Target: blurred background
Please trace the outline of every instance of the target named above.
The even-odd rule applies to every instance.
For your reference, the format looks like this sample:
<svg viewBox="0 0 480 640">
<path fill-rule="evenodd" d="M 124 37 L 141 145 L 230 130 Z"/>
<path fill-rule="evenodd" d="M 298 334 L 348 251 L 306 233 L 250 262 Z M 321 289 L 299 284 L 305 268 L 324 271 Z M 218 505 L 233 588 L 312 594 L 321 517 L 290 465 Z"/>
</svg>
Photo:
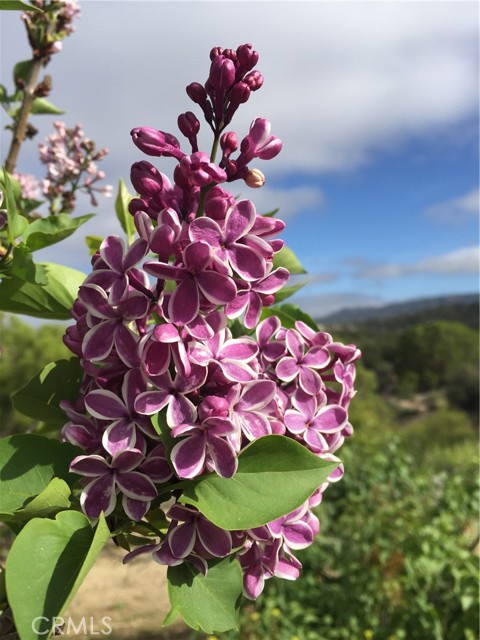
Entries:
<svg viewBox="0 0 480 640">
<path fill-rule="evenodd" d="M 339 340 L 356 343 L 363 351 L 351 417 L 356 432 L 340 453 L 347 472 L 341 483 L 330 486 L 318 513 L 323 528 L 314 546 L 298 554 L 305 568 L 298 582 L 269 581 L 260 601 L 242 606 L 241 632 L 221 635 L 228 640 L 475 640 L 478 636 L 478 115 L 478 3 L 412 2 L 116 2 L 82 1 L 82 17 L 49 68 L 53 81 L 52 102 L 67 112 L 62 118 L 70 127 L 81 121 L 86 134 L 111 152 L 101 164 L 115 189 L 120 176 L 128 183 L 130 164 L 143 158 L 129 139 L 132 126 L 151 126 L 178 135 L 177 114 L 195 108 L 184 93 L 187 83 L 206 80 L 211 46 L 232 47 L 250 41 L 261 56 L 258 65 L 266 83 L 239 111 L 231 126 L 242 138 L 255 116 L 268 117 L 273 133 L 284 140 L 283 152 L 269 163 L 257 162 L 268 182 L 258 191 L 236 183 L 240 196 L 252 198 L 261 214 L 276 207 L 288 226 L 283 236 L 309 272 L 311 281 L 293 300 Z M 31 429 L 31 422 L 13 410 L 8 397 L 50 361 L 69 355 L 60 342 L 64 327 L 3 315 L 1 319 L 0 402 L 3 435 Z M 110 610 L 117 638 L 195 637 L 181 628 L 162 632 L 154 595 L 129 606 L 134 593 L 152 584 L 150 574 L 139 571 L 136 585 L 133 565 Z M 83 236 L 121 233 L 110 200 L 102 199 L 93 219 L 68 240 L 36 255 L 88 272 L 90 262 Z M 1 12 L 1 82 L 10 86 L 12 65 L 30 55 L 18 12 Z M 54 117 L 37 118 L 38 137 L 22 147 L 18 171 L 43 176 L 36 144 L 51 132 Z M 1 127 L 2 158 L 6 155 L 10 137 Z M 173 167 L 168 158 L 155 163 L 168 176 Z M 91 212 L 87 198 L 81 201 L 76 214 Z M 96 596 L 97 614 L 110 615 Z M 206 126 L 203 139 L 208 152 L 210 143 Z M 102 569 L 109 575 L 116 557 Z"/>
</svg>

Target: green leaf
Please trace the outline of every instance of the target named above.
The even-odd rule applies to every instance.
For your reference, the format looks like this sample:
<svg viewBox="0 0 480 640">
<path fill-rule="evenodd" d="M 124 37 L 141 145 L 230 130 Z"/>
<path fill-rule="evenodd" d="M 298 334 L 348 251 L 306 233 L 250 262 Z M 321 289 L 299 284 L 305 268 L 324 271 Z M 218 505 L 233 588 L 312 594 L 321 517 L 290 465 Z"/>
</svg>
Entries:
<svg viewBox="0 0 480 640">
<path fill-rule="evenodd" d="M 307 273 L 296 256 L 293 251 L 286 246 L 284 246 L 280 251 L 274 254 L 273 263 L 273 268 L 283 267 L 287 269 L 293 275 L 303 274 Z"/>
<path fill-rule="evenodd" d="M 79 394 L 79 390 L 83 377 L 83 372 L 78 358 L 74 357 L 68 360 L 64 359 L 50 363 L 24 386 L 12 396 L 12 403 L 17 411 L 38 421 L 46 422 L 51 426 L 62 426 L 67 420 L 65 413 L 59 406 L 60 401 L 65 400 L 75 401 Z"/>
<path fill-rule="evenodd" d="M 47 279 L 44 267 L 41 265 L 35 263 L 30 252 L 22 247 L 15 247 L 13 254 L 13 258 L 10 264 L 9 276 L 15 276 L 23 280 L 33 283 L 42 285 L 47 283 Z"/>
<path fill-rule="evenodd" d="M 78 289 L 86 277 L 82 272 L 60 265 L 49 263 L 40 263 L 45 269 L 46 284 L 41 285 L 29 282 L 15 276 L 0 283 L 0 310 L 42 318 L 60 320 L 71 320 L 70 310 L 76 298 Z"/>
<path fill-rule="evenodd" d="M 271 307 L 265 307 L 262 311 L 261 320 L 271 316 L 278 316 L 284 328 L 294 328 L 295 322 L 298 320 L 303 322 L 315 331 L 319 330 L 316 322 L 309 315 L 304 312 L 297 306 L 291 303 L 287 303 L 279 306 L 275 305 Z"/>
<path fill-rule="evenodd" d="M 307 284 L 309 283 L 309 279 L 302 281 L 297 284 L 293 285 L 285 286 L 279 291 L 275 295 L 275 302 L 278 303 L 292 296 L 293 295 Z"/>
<path fill-rule="evenodd" d="M 61 615 L 72 599 L 109 537 L 110 533 L 102 513 L 95 531 L 91 527 L 87 518 L 81 513 L 74 511 L 64 511 L 57 514 L 55 520 L 36 518 L 27 523 L 15 540 L 7 559 L 6 568 L 6 584 L 8 600 L 12 610 L 16 627 L 21 640 L 38 640 L 46 637 L 52 625 L 52 618 Z M 35 620 L 37 625 L 31 624 Z"/>
<path fill-rule="evenodd" d="M 3 172 L 3 183 L 5 191 L 5 204 L 7 211 L 7 235 L 10 243 L 14 244 L 17 237 L 21 236 L 29 225 L 27 219 L 20 215 L 17 211 L 17 207 L 15 199 L 15 194 L 11 179 L 4 167 Z"/>
<path fill-rule="evenodd" d="M 32 5 L 22 0 L 0 0 L 0 10 L 26 10 L 30 11 L 43 12 L 43 10 L 38 7 Z"/>
<path fill-rule="evenodd" d="M 0 513 L 0 518 L 7 522 L 14 522 L 18 524 L 22 524 L 36 517 L 53 517 L 59 512 L 68 509 L 70 505 L 69 497 L 71 493 L 71 489 L 65 481 L 59 478 L 53 478 L 41 493 L 30 501 L 21 509 L 16 510 L 13 514 L 9 513 Z"/>
<path fill-rule="evenodd" d="M 84 215 L 76 218 L 72 218 L 66 214 L 60 214 L 58 215 L 36 220 L 30 224 L 23 236 L 23 240 L 30 251 L 35 251 L 57 243 L 69 237 L 82 225 L 92 218 L 95 214 Z"/>
<path fill-rule="evenodd" d="M 90 235 L 85 237 L 85 241 L 89 250 L 89 255 L 94 255 L 100 248 L 100 246 L 103 240 L 103 238 L 98 236 L 94 236 Z"/>
<path fill-rule="evenodd" d="M 188 625 L 194 629 L 207 633 L 224 632 L 238 627 L 238 611 L 239 603 L 242 592 L 242 572 L 238 560 L 228 557 L 210 565 L 206 577 L 199 573 L 188 563 L 169 567 L 167 574 L 169 595 L 172 609 L 163 624 L 170 624 L 179 613 Z"/>
<path fill-rule="evenodd" d="M 15 84 L 18 88 L 18 86 L 22 87 L 27 81 L 30 75 L 31 70 L 34 64 L 33 58 L 28 60 L 22 61 L 15 64 L 13 71 L 13 76 Z"/>
<path fill-rule="evenodd" d="M 4 514 L 11 514 L 20 509 L 25 508 L 29 501 L 43 492 L 54 477 L 62 479 L 71 487 L 77 480 L 77 476 L 69 472 L 69 465 L 73 458 L 81 452 L 79 448 L 67 443 L 63 443 L 33 434 L 21 434 L 0 438 L 0 512 Z"/>
<path fill-rule="evenodd" d="M 129 192 L 122 178 L 119 182 L 117 197 L 115 203 L 115 209 L 117 217 L 123 230 L 127 236 L 129 244 L 130 244 L 135 233 L 135 228 L 133 216 L 129 212 L 128 205 L 133 197 Z"/>
<path fill-rule="evenodd" d="M 31 109 L 31 113 L 37 115 L 44 114 L 53 115 L 57 115 L 64 114 L 65 111 L 57 107 L 44 98 L 39 97 L 34 99 Z"/>
<path fill-rule="evenodd" d="M 192 481 L 179 499 L 183 502 L 195 506 L 210 520 L 219 527 L 229 530 L 238 530 L 254 528 L 265 524 L 293 511 L 308 499 L 338 465 L 338 463 L 323 460 L 295 441 L 284 436 L 270 435 L 256 440 L 240 454 L 238 469 L 232 478 L 223 478 L 213 473 Z"/>
</svg>

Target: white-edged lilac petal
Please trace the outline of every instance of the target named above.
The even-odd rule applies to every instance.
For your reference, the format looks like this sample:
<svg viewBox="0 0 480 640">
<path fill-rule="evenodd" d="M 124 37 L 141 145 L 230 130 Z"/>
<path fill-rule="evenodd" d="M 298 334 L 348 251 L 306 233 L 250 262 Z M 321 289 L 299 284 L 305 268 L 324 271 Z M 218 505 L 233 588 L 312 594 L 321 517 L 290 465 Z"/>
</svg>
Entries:
<svg viewBox="0 0 480 640">
<path fill-rule="evenodd" d="M 122 505 L 125 512 L 127 516 L 136 522 L 140 522 L 145 515 L 148 511 L 150 507 L 150 501 L 142 501 L 131 498 L 124 494 L 122 500 Z"/>
<path fill-rule="evenodd" d="M 201 474 L 204 468 L 205 460 L 205 437 L 201 434 L 195 434 L 186 438 L 174 446 L 170 455 L 171 461 L 179 478 L 193 478 Z"/>
<path fill-rule="evenodd" d="M 168 313 L 171 321 L 180 324 L 188 324 L 194 320 L 198 314 L 200 306 L 198 288 L 194 279 L 190 276 L 179 283 L 170 298 L 168 306 Z"/>
<path fill-rule="evenodd" d="M 314 396 L 320 393 L 322 386 L 322 380 L 319 374 L 314 370 L 302 365 L 299 372 L 299 379 L 298 381 L 301 388 L 308 394 Z"/>
<path fill-rule="evenodd" d="M 90 273 L 84 281 L 83 285 L 90 284 L 94 284 L 98 286 L 104 290 L 104 291 L 108 291 L 113 284 L 118 278 L 118 274 L 110 269 L 97 269 Z"/>
<path fill-rule="evenodd" d="M 203 316 L 199 314 L 193 321 L 185 325 L 188 332 L 192 337 L 198 340 L 206 340 L 212 338 L 214 335 L 214 331 L 210 325 Z"/>
<path fill-rule="evenodd" d="M 279 557 L 275 565 L 275 576 L 284 579 L 292 581 L 298 579 L 302 565 L 297 559 L 290 556 L 289 558 L 283 557 Z"/>
<path fill-rule="evenodd" d="M 98 455 L 79 455 L 70 463 L 70 471 L 86 476 L 95 477 L 102 476 L 107 473 L 110 473 L 110 466 L 104 458 Z"/>
<path fill-rule="evenodd" d="M 102 510 L 107 517 L 114 509 L 116 503 L 115 482 L 113 472 L 112 474 L 106 474 L 88 484 L 82 492 L 80 501 L 83 511 L 89 518 L 94 519 L 99 517 Z"/>
<path fill-rule="evenodd" d="M 191 271 L 199 272 L 203 271 L 211 264 L 213 256 L 213 251 L 207 243 L 203 241 L 193 242 L 185 247 L 182 258 L 187 269 Z"/>
<path fill-rule="evenodd" d="M 225 235 L 224 235 L 226 243 L 231 243 L 235 242 L 242 237 L 247 234 L 254 224 L 256 217 L 256 212 L 254 204 L 248 200 L 240 200 L 228 210 L 225 219 Z"/>
<path fill-rule="evenodd" d="M 191 554 L 196 538 L 196 529 L 194 521 L 190 522 L 186 522 L 173 528 L 168 535 L 168 542 L 173 555 L 177 558 L 184 558 Z"/>
<path fill-rule="evenodd" d="M 243 583 L 243 592 L 246 597 L 252 600 L 256 600 L 260 596 L 264 589 L 265 579 L 263 569 L 260 562 L 257 562 L 244 572 Z"/>
<path fill-rule="evenodd" d="M 313 531 L 307 523 L 303 521 L 298 521 L 293 523 L 292 523 L 285 526 L 282 531 L 284 540 L 290 549 L 297 550 L 303 549 L 311 545 L 314 538 Z"/>
<path fill-rule="evenodd" d="M 78 295 L 79 299 L 85 306 L 88 312 L 92 314 L 94 317 L 104 319 L 112 319 L 118 316 L 110 306 L 106 292 L 100 287 L 94 284 L 83 284 L 79 289 Z"/>
<path fill-rule="evenodd" d="M 128 292 L 128 277 L 124 274 L 116 279 L 113 283 L 111 289 L 109 293 L 109 300 L 113 306 L 117 305 L 122 302 L 127 298 Z"/>
<path fill-rule="evenodd" d="M 251 441 L 272 433 L 270 423 L 264 415 L 259 413 L 250 411 L 251 412 L 241 412 L 237 415 L 239 419 L 243 433 Z"/>
<path fill-rule="evenodd" d="M 145 272 L 162 280 L 170 280 L 181 281 L 188 275 L 185 269 L 172 266 L 168 264 L 152 260 L 144 263 L 143 268 Z"/>
<path fill-rule="evenodd" d="M 113 454 L 112 467 L 121 472 L 126 472 L 133 471 L 143 460 L 144 456 L 141 450 L 136 448 L 132 448 L 124 451 L 119 451 Z"/>
<path fill-rule="evenodd" d="M 157 376 L 162 374 L 168 369 L 170 362 L 170 348 L 169 344 L 163 344 L 165 343 L 150 340 L 142 354 L 143 365 L 144 369 L 149 376 Z"/>
<path fill-rule="evenodd" d="M 228 276 L 212 271 L 202 271 L 196 275 L 196 282 L 198 287 L 209 302 L 219 305 L 223 305 L 230 302 L 235 298 L 237 291 L 234 281 Z"/>
<path fill-rule="evenodd" d="M 297 331 L 292 329 L 288 329 L 286 333 L 285 339 L 288 350 L 297 361 L 298 362 L 302 360 L 304 353 L 304 342 L 300 335 Z"/>
<path fill-rule="evenodd" d="M 307 353 L 302 360 L 303 365 L 315 368 L 321 368 L 326 366 L 330 361 L 330 355 L 328 351 L 325 347 L 313 346 Z"/>
<path fill-rule="evenodd" d="M 305 416 L 298 412 L 293 410 L 287 410 L 285 413 L 284 420 L 285 424 L 290 432 L 296 434 L 302 434 L 305 430 L 307 426 Z"/>
<path fill-rule="evenodd" d="M 157 492 L 152 481 L 144 475 L 133 470 L 132 472 L 120 473 L 115 474 L 116 482 L 123 494 L 131 498 L 141 500 L 152 500 L 157 496 Z"/>
<path fill-rule="evenodd" d="M 235 451 L 232 445 L 227 441 L 220 437 L 213 437 L 208 439 L 207 449 L 212 463 L 215 470 L 218 475 L 225 478 L 229 478 L 233 476 L 237 470 L 238 466 L 238 459 Z"/>
<path fill-rule="evenodd" d="M 85 396 L 85 405 L 90 414 L 95 417 L 102 419 L 117 419 L 129 416 L 128 412 L 123 402 L 117 395 L 110 391 L 103 389 L 99 389 L 92 391 Z"/>
<path fill-rule="evenodd" d="M 118 321 L 107 320 L 92 327 L 84 336 L 82 344 L 82 352 L 85 359 L 94 362 L 104 360 L 110 353 L 113 347 L 115 336 L 115 329 Z"/>
<path fill-rule="evenodd" d="M 150 456 L 140 467 L 141 472 L 146 475 L 155 483 L 164 483 L 171 479 L 173 472 L 165 457 L 154 456 Z"/>
<path fill-rule="evenodd" d="M 289 356 L 286 356 L 279 361 L 275 370 L 277 376 L 283 381 L 290 382 L 296 378 L 300 370 L 296 359 Z"/>
<path fill-rule="evenodd" d="M 152 415 L 157 413 L 168 404 L 170 396 L 168 391 L 153 390 L 140 393 L 135 402 L 135 411 L 143 415 Z"/>
<path fill-rule="evenodd" d="M 184 423 L 190 423 L 194 421 L 196 417 L 196 409 L 193 403 L 183 395 L 179 394 L 175 397 L 171 395 L 169 397 L 166 416 L 167 424 L 171 427 Z"/>
<path fill-rule="evenodd" d="M 249 303 L 250 295 L 250 291 L 240 291 L 233 300 L 226 305 L 225 309 L 225 313 L 228 318 L 233 319 L 238 317 L 244 312 L 247 307 Z"/>
<path fill-rule="evenodd" d="M 232 547 L 232 540 L 230 532 L 218 527 L 204 517 L 199 517 L 197 521 L 197 535 L 201 543 L 208 553 L 215 557 L 225 557 L 230 554 Z"/>
<path fill-rule="evenodd" d="M 347 422 L 348 416 L 346 410 L 342 407 L 338 405 L 327 405 L 320 410 L 312 423 L 312 426 L 319 431 L 327 433 L 331 433 L 339 431 L 344 427 Z"/>
<path fill-rule="evenodd" d="M 139 341 L 139 336 L 134 333 L 126 326 L 122 323 L 117 323 L 114 335 L 114 341 L 117 354 L 124 364 L 125 364 L 129 367 L 134 368 L 139 365 L 138 345 Z"/>
<path fill-rule="evenodd" d="M 253 369 L 243 361 L 225 360 L 220 363 L 222 372 L 227 379 L 234 382 L 247 382 L 255 379 L 257 375 Z"/>
<path fill-rule="evenodd" d="M 255 286 L 255 290 L 263 294 L 274 294 L 286 284 L 289 279 L 290 274 L 286 268 L 279 267 L 261 280 Z"/>
<path fill-rule="evenodd" d="M 294 407 L 304 416 L 307 421 L 311 421 L 315 415 L 317 408 L 317 401 L 315 397 L 307 393 L 300 388 L 298 388 L 292 396 L 291 401 Z"/>
<path fill-rule="evenodd" d="M 236 404 L 236 410 L 256 410 L 264 407 L 274 398 L 276 390 L 276 383 L 270 380 L 257 380 L 245 385 L 242 391 L 242 396 Z"/>
<path fill-rule="evenodd" d="M 230 262 L 235 271 L 245 280 L 252 281 L 260 279 L 265 276 L 266 268 L 266 261 L 262 254 L 253 248 L 238 243 L 234 243 L 228 246 L 227 252 Z"/>
<path fill-rule="evenodd" d="M 262 321 L 258 326 L 256 330 L 256 334 L 257 340 L 260 345 L 264 345 L 268 343 L 271 338 L 275 336 L 276 333 L 281 326 L 280 319 L 276 316 L 270 316 Z"/>
<path fill-rule="evenodd" d="M 122 317 L 125 320 L 129 322 L 136 319 L 144 318 L 148 312 L 150 305 L 150 300 L 142 293 L 138 291 L 130 291 L 127 299 L 118 305 L 118 315 Z"/>
<path fill-rule="evenodd" d="M 232 434 L 236 432 L 236 428 L 233 424 L 230 419 L 213 416 L 214 417 L 207 418 L 203 423 L 203 427 L 208 429 L 208 436 L 224 436 Z"/>
<path fill-rule="evenodd" d="M 140 393 L 145 391 L 145 385 L 142 374 L 139 369 L 131 369 L 126 374 L 122 386 L 122 396 L 129 414 L 133 414 L 134 410 L 135 401 Z"/>
<path fill-rule="evenodd" d="M 127 271 L 134 266 L 144 258 L 147 254 L 149 250 L 148 242 L 141 238 L 138 238 L 130 247 L 123 261 L 122 268 L 123 271 Z"/>
<path fill-rule="evenodd" d="M 244 320 L 244 324 L 247 329 L 254 329 L 259 322 L 263 306 L 262 300 L 258 293 L 251 291 L 249 295 L 249 302 L 247 310 L 245 316 Z"/>
<path fill-rule="evenodd" d="M 175 343 L 181 340 L 179 332 L 177 328 L 173 325 L 169 323 L 164 324 L 155 326 L 153 333 L 153 337 L 154 341 L 158 341 L 160 343 Z"/>
<path fill-rule="evenodd" d="M 313 451 L 317 453 L 328 452 L 329 448 L 328 444 L 324 436 L 318 431 L 312 428 L 307 428 L 303 435 L 304 440 Z"/>
<path fill-rule="evenodd" d="M 103 434 L 102 439 L 102 444 L 105 450 L 113 456 L 117 453 L 124 451 L 132 447 L 135 443 L 136 432 L 134 424 L 130 420 L 120 419 L 109 425 Z"/>
<path fill-rule="evenodd" d="M 249 338 L 239 338 L 235 339 L 226 340 L 221 349 L 222 358 L 248 361 L 254 358 L 258 351 L 258 346 L 255 341 Z"/>
<path fill-rule="evenodd" d="M 100 254 L 106 264 L 114 271 L 119 273 L 122 272 L 122 265 L 125 252 L 125 244 L 121 237 L 115 236 L 107 236 L 102 242 L 100 246 Z"/>
<path fill-rule="evenodd" d="M 189 237 L 192 242 L 198 242 L 202 241 L 207 243 L 211 247 L 215 249 L 219 248 L 223 237 L 223 233 L 221 228 L 218 223 L 214 220 L 205 216 L 202 216 L 192 221 L 189 226 Z"/>
</svg>

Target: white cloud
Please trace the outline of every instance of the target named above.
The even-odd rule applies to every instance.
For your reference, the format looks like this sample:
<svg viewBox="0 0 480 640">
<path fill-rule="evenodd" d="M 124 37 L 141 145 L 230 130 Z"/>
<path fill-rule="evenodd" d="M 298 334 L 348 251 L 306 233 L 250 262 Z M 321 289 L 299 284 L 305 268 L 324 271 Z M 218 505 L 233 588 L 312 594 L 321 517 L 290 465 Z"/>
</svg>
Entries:
<svg viewBox="0 0 480 640">
<path fill-rule="evenodd" d="M 253 200 L 258 212 L 263 213 L 279 208 L 278 217 L 284 220 L 289 220 L 300 213 L 309 210 L 320 211 L 325 201 L 324 195 L 319 188 L 307 186 L 286 188 L 271 187 L 267 185 L 259 189 L 253 190 L 246 188 L 241 190 L 241 196 Z"/>
<path fill-rule="evenodd" d="M 259 114 L 272 120 L 272 132 L 284 139 L 284 152 L 273 161 L 258 167 L 267 175 L 287 171 L 347 170 L 367 161 L 376 149 L 387 149 L 459 122 L 477 113 L 478 91 L 477 36 L 477 6 L 473 3 L 384 3 L 276 2 L 230 2 L 223 11 L 219 2 L 116 2 L 114 9 L 111 2 L 83 2 L 83 16 L 74 35 L 65 42 L 63 53 L 53 58 L 51 69 L 54 81 L 52 100 L 67 110 L 69 121 L 83 121 L 86 132 L 102 145 L 107 145 L 126 173 L 131 162 L 140 156 L 130 143 L 129 132 L 133 126 L 148 125 L 175 132 L 177 113 L 194 107 L 185 96 L 185 85 L 193 80 L 204 81 L 208 70 L 208 52 L 212 45 L 232 46 L 251 41 L 260 54 L 259 68 L 265 76 L 265 85 L 240 111 L 234 127 L 242 136 L 251 120 Z M 25 55 L 23 29 L 15 14 L 2 17 L 2 77 L 9 77 L 12 64 Z M 107 168 L 118 171 L 115 159 Z M 28 162 L 26 149 L 22 159 Z"/>
<path fill-rule="evenodd" d="M 380 298 L 361 294 L 354 292 L 330 294 L 331 293 L 309 295 L 308 297 L 299 295 L 291 300 L 296 304 L 305 312 L 314 318 L 321 318 L 340 310 L 361 307 L 382 307 L 386 302 Z"/>
<path fill-rule="evenodd" d="M 478 246 L 470 246 L 453 251 L 443 255 L 430 257 L 416 262 L 412 264 L 390 263 L 369 265 L 364 260 L 364 266 L 359 267 L 354 276 L 363 279 L 385 279 L 396 278 L 418 274 L 441 275 L 454 275 L 477 274 L 479 269 L 480 249 Z"/>
<path fill-rule="evenodd" d="M 458 224 L 473 219 L 478 221 L 480 191 L 477 189 L 459 197 L 450 199 L 433 205 L 426 210 L 427 216 L 436 221 L 444 223 L 453 223 Z"/>
</svg>

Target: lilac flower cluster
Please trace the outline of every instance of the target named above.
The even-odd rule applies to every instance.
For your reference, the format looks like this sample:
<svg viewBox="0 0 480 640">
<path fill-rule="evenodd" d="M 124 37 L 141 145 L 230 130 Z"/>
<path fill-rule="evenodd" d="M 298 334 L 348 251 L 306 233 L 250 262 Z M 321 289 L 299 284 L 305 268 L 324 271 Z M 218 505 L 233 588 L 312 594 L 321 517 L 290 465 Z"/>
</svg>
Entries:
<svg viewBox="0 0 480 640">
<path fill-rule="evenodd" d="M 258 215 L 251 200 L 237 200 L 219 184 L 252 175 L 248 165 L 254 158 L 269 159 L 278 154 L 282 143 L 270 134 L 270 123 L 262 118 L 255 120 L 235 159 L 236 133 L 221 133 L 236 109 L 262 82 L 260 74 L 252 69 L 259 57 L 248 44 L 234 50 L 213 49 L 209 79 L 204 86 L 195 83 L 187 88 L 188 95 L 200 106 L 223 152 L 220 164 L 197 148 L 198 120 L 189 112 L 179 117 L 179 128 L 191 144 L 192 154 L 183 153 L 175 136 L 146 127 L 132 130 L 133 142 L 148 155 L 172 157 L 177 161 L 173 184 L 148 161 L 134 163 L 130 176 L 139 196 L 129 204 L 139 237 L 128 249 L 118 236 L 107 237 L 92 260 L 92 271 L 81 287 L 72 312 L 77 323 L 66 330 L 65 343 L 81 360 L 85 372 L 81 396 L 75 404 L 62 403 L 69 419 L 62 432 L 65 439 L 86 451 L 72 462 L 71 469 L 85 478 L 81 501 L 85 515 L 96 519 L 102 511 L 118 523 L 124 518 L 136 522 L 154 515 L 169 498 L 168 525 L 157 544 L 134 550 L 127 559 L 149 550 L 157 562 L 173 566 L 189 562 L 206 574 L 208 559 L 237 554 L 244 573 L 244 591 L 249 598 L 255 598 L 262 592 L 264 580 L 273 576 L 296 579 L 301 566 L 293 553 L 311 544 L 320 527 L 312 509 L 320 503 L 325 487 L 343 476 L 341 464 L 307 502 L 293 512 L 253 530 L 231 532 L 217 527 L 195 508 L 178 503 L 178 483 L 210 473 L 229 479 L 236 473 L 240 452 L 254 440 L 274 433 L 292 438 L 323 459 L 338 461 L 334 454 L 352 432 L 346 411 L 354 394 L 355 362 L 361 353 L 352 345 L 337 343 L 328 333 L 314 330 L 301 321 L 286 329 L 274 314 L 262 318 L 262 309 L 270 306 L 290 275 L 284 267 L 273 268 L 273 257 L 284 245 L 276 236 L 285 226 L 279 219 Z"/>
</svg>

